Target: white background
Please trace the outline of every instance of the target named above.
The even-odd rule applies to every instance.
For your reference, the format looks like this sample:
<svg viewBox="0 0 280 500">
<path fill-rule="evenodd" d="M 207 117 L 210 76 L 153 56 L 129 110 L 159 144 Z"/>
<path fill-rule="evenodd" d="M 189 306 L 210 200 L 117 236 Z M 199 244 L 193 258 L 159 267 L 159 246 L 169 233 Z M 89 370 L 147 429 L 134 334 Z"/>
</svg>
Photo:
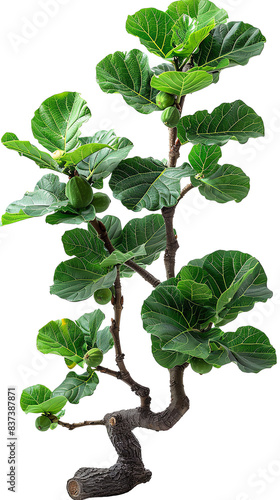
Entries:
<svg viewBox="0 0 280 500">
<path fill-rule="evenodd" d="M 127 34 L 124 27 L 127 14 L 145 7 L 167 8 L 168 2 L 144 0 L 125 1 L 69 0 L 14 0 L 1 7 L 2 48 L 1 135 L 7 131 L 16 133 L 21 140 L 32 140 L 30 121 L 34 112 L 47 97 L 63 91 L 78 91 L 88 103 L 93 117 L 83 128 L 83 135 L 89 135 L 97 130 L 114 128 L 118 135 L 130 138 L 136 144 L 132 155 L 151 156 L 160 159 L 167 156 L 168 132 L 160 120 L 160 112 L 145 117 L 126 105 L 120 95 L 104 95 L 95 81 L 95 66 L 107 53 L 141 47 L 137 39 Z M 280 494 L 279 366 L 256 375 L 242 374 L 234 364 L 200 377 L 189 369 L 185 376 L 185 387 L 191 401 L 191 409 L 176 427 L 167 433 L 136 431 L 142 444 L 145 466 L 153 471 L 153 480 L 126 494 L 130 500 L 159 496 L 165 500 L 178 496 L 193 500 L 276 500 Z M 223 161 L 241 167 L 251 177 L 251 193 L 242 203 L 219 204 L 205 201 L 195 189 L 179 204 L 175 224 L 179 238 L 177 270 L 190 260 L 221 248 L 242 250 L 256 256 L 265 268 L 274 297 L 269 303 L 257 305 L 253 311 L 242 315 L 228 330 L 250 324 L 265 331 L 279 353 L 280 287 L 279 241 L 279 158 L 280 110 L 278 69 L 279 53 L 279 7 L 271 0 L 226 0 L 217 2 L 229 12 L 230 20 L 243 20 L 260 28 L 268 38 L 263 56 L 252 59 L 247 66 L 223 71 L 219 83 L 187 98 L 185 113 L 192 113 L 199 109 L 211 110 L 221 103 L 242 99 L 264 118 L 267 137 L 243 144 L 232 142 L 223 148 Z M 36 333 L 48 321 L 67 317 L 73 320 L 96 307 L 93 300 L 72 304 L 49 294 L 55 267 L 65 258 L 60 238 L 71 226 L 48 226 L 42 217 L 1 228 L 1 405 L 1 498 L 14 498 L 5 485 L 7 469 L 6 426 L 6 393 L 8 385 L 17 386 L 18 396 L 25 387 L 40 383 L 53 390 L 66 376 L 64 362 L 56 356 L 37 354 Z M 67 500 L 66 482 L 80 466 L 109 466 L 115 462 L 115 454 L 103 428 L 85 428 L 71 432 L 62 428 L 46 433 L 36 432 L 33 416 L 18 410 L 18 486 L 16 497 L 20 500 Z M 122 327 L 122 341 L 128 366 L 136 380 L 151 387 L 154 411 L 162 409 L 168 404 L 168 372 L 155 363 L 150 352 L 150 337 L 142 328 L 139 312 L 144 298 L 152 291 L 150 286 L 136 276 L 123 282 L 125 305 Z M 67 405 L 65 420 L 71 422 L 101 418 L 106 412 L 136 406 L 139 402 L 127 387 L 114 379 L 100 375 L 100 385 L 93 398 L 84 398 L 79 405 Z M 21 198 L 45 174 L 31 161 L 1 147 L 0 210 L 3 214 L 9 202 Z M 147 215 L 145 209 L 139 214 L 129 213 L 114 199 L 108 212 L 117 215 L 124 221 Z M 149 268 L 159 279 L 164 279 L 163 263 L 161 258 Z M 187 161 L 188 146 L 181 150 L 181 161 Z M 114 368 L 112 351 L 104 363 Z M 105 306 L 108 323 L 112 314 L 110 306 Z M 151 64 L 160 64 L 158 58 L 151 56 Z M 46 4 L 53 9 L 46 15 Z"/>
</svg>

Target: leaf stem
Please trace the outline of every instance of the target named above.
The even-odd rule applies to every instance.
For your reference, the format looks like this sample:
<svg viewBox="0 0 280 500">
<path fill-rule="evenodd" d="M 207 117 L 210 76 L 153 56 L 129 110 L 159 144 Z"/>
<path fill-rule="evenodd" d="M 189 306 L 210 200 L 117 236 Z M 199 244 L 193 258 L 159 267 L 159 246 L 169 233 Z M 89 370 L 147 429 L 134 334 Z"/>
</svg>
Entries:
<svg viewBox="0 0 280 500">
<path fill-rule="evenodd" d="M 86 421 L 79 423 L 74 423 L 72 424 L 64 422 L 60 420 L 59 419 L 56 423 L 61 426 L 69 429 L 70 430 L 74 430 L 74 429 L 86 426 L 90 426 L 105 425 L 105 422 L 103 418 L 102 420 L 90 421 Z"/>
</svg>

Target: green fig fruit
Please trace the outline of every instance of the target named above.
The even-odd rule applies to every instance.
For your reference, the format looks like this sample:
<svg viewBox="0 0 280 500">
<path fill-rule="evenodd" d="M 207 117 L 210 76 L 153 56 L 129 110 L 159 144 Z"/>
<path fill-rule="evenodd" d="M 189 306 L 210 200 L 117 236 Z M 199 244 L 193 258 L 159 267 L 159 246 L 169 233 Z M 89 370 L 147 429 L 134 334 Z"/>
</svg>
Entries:
<svg viewBox="0 0 280 500">
<path fill-rule="evenodd" d="M 161 117 L 162 122 L 168 127 L 171 128 L 173 128 L 177 126 L 179 122 L 181 115 L 179 111 L 176 107 L 172 106 L 174 107 L 169 107 L 164 110 Z"/>
<path fill-rule="evenodd" d="M 156 101 L 157 106 L 162 110 L 166 109 L 166 108 L 174 105 L 175 99 L 174 95 L 166 93 L 167 92 L 159 92 L 159 94 L 157 94 Z"/>
<path fill-rule="evenodd" d="M 190 363 L 192 368 L 196 373 L 203 374 L 209 373 L 212 369 L 214 367 L 202 359 L 200 358 L 192 358 Z"/>
<path fill-rule="evenodd" d="M 94 292 L 94 298 L 97 303 L 101 305 L 104 305 L 110 302 L 112 297 L 112 293 L 110 289 L 106 288 L 107 289 L 101 289 Z"/>
<path fill-rule="evenodd" d="M 88 366 L 93 368 L 99 366 L 102 362 L 103 358 L 103 354 L 101 350 L 97 348 L 92 348 L 85 354 L 84 359 L 86 363 Z"/>
<path fill-rule="evenodd" d="M 75 176 L 69 180 L 66 186 L 65 193 L 70 202 L 73 207 L 78 209 L 87 207 L 91 203 L 93 199 L 93 192 L 91 187 L 89 183 L 83 178 L 78 176 Z"/>
<path fill-rule="evenodd" d="M 50 428 L 51 424 L 51 420 L 47 417 L 43 415 L 42 415 L 36 419 L 35 424 L 36 428 L 40 431 L 46 431 Z"/>
<path fill-rule="evenodd" d="M 53 153 L 52 152 L 52 157 L 54 160 L 58 160 L 66 153 L 62 150 L 59 149 L 57 150 Z"/>
<path fill-rule="evenodd" d="M 96 212 L 99 213 L 106 211 L 109 206 L 111 202 L 111 200 L 107 194 L 99 192 L 95 193 L 94 193 L 92 202 L 91 203 L 94 207 Z"/>
</svg>

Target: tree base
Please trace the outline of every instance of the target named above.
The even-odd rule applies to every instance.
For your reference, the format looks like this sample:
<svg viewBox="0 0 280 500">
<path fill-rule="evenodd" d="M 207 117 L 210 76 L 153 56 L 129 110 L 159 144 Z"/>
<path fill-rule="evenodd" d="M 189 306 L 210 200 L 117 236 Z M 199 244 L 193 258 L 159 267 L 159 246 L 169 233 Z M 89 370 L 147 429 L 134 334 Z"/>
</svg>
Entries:
<svg viewBox="0 0 280 500">
<path fill-rule="evenodd" d="M 121 495 L 128 492 L 139 484 L 148 482 L 151 478 L 152 472 L 140 466 L 138 467 L 133 464 L 126 464 L 118 463 L 108 469 L 92 468 L 80 468 L 75 474 L 67 483 L 67 491 L 71 498 L 75 500 L 83 500 L 87 498 L 105 497 Z"/>
</svg>

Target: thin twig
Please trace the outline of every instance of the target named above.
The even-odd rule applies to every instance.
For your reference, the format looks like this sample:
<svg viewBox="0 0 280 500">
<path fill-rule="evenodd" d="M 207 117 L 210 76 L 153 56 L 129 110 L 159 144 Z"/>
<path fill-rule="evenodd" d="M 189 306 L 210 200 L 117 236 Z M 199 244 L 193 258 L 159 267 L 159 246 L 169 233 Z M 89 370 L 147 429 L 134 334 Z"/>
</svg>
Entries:
<svg viewBox="0 0 280 500">
<path fill-rule="evenodd" d="M 86 426 L 90 426 L 105 425 L 105 423 L 104 419 L 102 420 L 90 421 L 86 421 L 79 423 L 74 423 L 72 424 L 64 422 L 60 420 L 59 419 L 56 423 L 61 426 L 69 429 L 70 430 L 74 430 L 74 429 Z"/>
<path fill-rule="evenodd" d="M 190 184 L 189 184 L 183 188 L 181 192 L 180 197 L 179 197 L 176 205 L 178 205 L 179 202 L 189 191 L 195 187 L 191 182 Z"/>
<path fill-rule="evenodd" d="M 114 377 L 118 379 L 122 378 L 121 377 L 121 375 L 119 371 L 118 372 L 102 366 L 99 366 L 95 368 L 95 370 L 100 372 Z"/>
</svg>

